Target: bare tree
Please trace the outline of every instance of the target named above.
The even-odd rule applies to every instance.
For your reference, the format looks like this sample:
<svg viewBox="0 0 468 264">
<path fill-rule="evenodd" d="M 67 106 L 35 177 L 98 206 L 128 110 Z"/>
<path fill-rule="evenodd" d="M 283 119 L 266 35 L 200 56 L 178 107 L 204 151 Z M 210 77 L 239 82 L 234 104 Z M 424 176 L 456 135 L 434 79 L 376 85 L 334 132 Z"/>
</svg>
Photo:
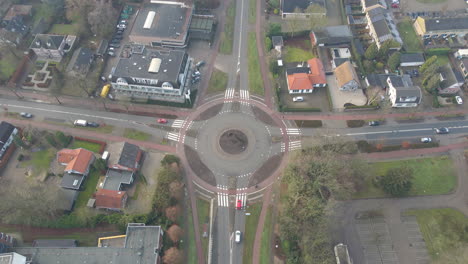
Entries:
<svg viewBox="0 0 468 264">
<path fill-rule="evenodd" d="M 100 37 L 110 37 L 114 30 L 114 22 L 118 15 L 117 10 L 113 8 L 111 3 L 106 4 L 104 3 L 98 3 L 94 8 L 88 15 L 88 22 L 90 26 L 93 33 Z"/>
<path fill-rule="evenodd" d="M 182 238 L 183 234 L 183 229 L 177 225 L 175 224 L 170 227 L 169 228 L 166 232 L 169 237 L 172 241 L 172 242 L 176 243 Z"/>
<path fill-rule="evenodd" d="M 176 247 L 172 247 L 167 250 L 166 250 L 164 255 L 163 258 L 163 263 L 168 264 L 181 264 L 183 261 L 183 255 L 182 251 L 176 248 Z"/>
<path fill-rule="evenodd" d="M 309 17 L 309 21 L 310 29 L 312 30 L 320 28 L 326 25 L 327 23 L 327 17 L 323 14 L 326 14 L 326 9 L 323 7 L 317 4 L 311 4 L 304 12 L 304 13 L 308 13 Z"/>
</svg>

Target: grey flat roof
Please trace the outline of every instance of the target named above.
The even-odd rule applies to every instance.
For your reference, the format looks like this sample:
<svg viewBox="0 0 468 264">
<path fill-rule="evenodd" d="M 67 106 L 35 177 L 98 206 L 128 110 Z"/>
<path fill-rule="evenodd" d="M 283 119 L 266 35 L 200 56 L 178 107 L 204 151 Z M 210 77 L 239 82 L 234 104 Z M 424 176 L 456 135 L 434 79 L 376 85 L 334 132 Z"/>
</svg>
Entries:
<svg viewBox="0 0 468 264">
<path fill-rule="evenodd" d="M 71 211 L 78 196 L 79 192 L 79 191 L 70 189 L 60 188 L 59 191 L 61 194 L 61 196 L 63 199 L 60 204 L 60 206 L 63 208 L 58 208 L 67 211 Z"/>
<path fill-rule="evenodd" d="M 353 35 L 350 29 L 349 25 L 339 25 L 337 26 L 330 26 L 325 28 L 324 31 L 331 37 L 347 37 L 352 38 L 353 36 Z"/>
<path fill-rule="evenodd" d="M 391 33 L 387 24 L 386 20 L 382 19 L 384 20 L 379 20 L 375 22 L 372 23 L 376 33 L 379 38 L 387 35 L 391 34 Z"/>
<path fill-rule="evenodd" d="M 62 178 L 60 186 L 63 188 L 78 190 L 79 190 L 82 183 L 84 179 L 84 176 L 82 175 L 66 173 L 65 172 Z M 77 184 L 75 185 L 72 184 L 76 181 L 77 181 Z"/>
<path fill-rule="evenodd" d="M 130 36 L 142 36 L 159 38 L 164 39 L 169 39 L 172 41 L 185 39 L 187 34 L 192 12 L 192 7 L 183 7 L 177 4 L 148 3 L 143 5 L 138 14 L 131 31 Z M 150 12 L 155 12 L 155 15 L 149 28 L 144 28 L 145 23 Z"/>
<path fill-rule="evenodd" d="M 400 62 L 402 63 L 419 62 L 423 62 L 425 61 L 424 57 L 422 53 L 402 53 L 400 58 Z"/>
<path fill-rule="evenodd" d="M 162 82 L 170 82 L 174 88 L 179 88 L 179 81 L 178 79 L 179 75 L 186 63 L 187 57 L 186 53 L 181 50 L 171 50 L 169 51 L 145 48 L 141 54 L 132 53 L 129 58 L 120 58 L 112 74 L 112 81 L 116 82 L 118 78 L 124 78 L 127 83 L 135 83 L 132 78 L 136 78 L 158 80 L 157 85 L 161 85 Z M 149 72 L 149 67 L 153 58 L 157 58 L 161 59 L 161 64 L 157 73 Z"/>
<path fill-rule="evenodd" d="M 273 46 L 283 46 L 283 37 L 281 36 L 273 36 L 271 37 Z"/>
<path fill-rule="evenodd" d="M 406 101 L 402 100 L 398 100 L 401 98 L 411 97 L 415 97 L 419 98 L 415 101 L 419 102 L 421 97 L 421 89 L 417 86 L 411 86 L 407 87 L 396 87 L 396 101 L 404 103 Z"/>
<path fill-rule="evenodd" d="M 37 239 L 33 241 L 32 246 L 35 247 L 76 247 L 77 245 L 77 241 L 73 239 Z"/>
<path fill-rule="evenodd" d="M 308 67 L 290 67 L 292 68 L 287 68 L 286 71 L 287 75 L 289 75 L 299 73 L 306 73 L 306 74 L 310 73 L 310 68 Z"/>
<path fill-rule="evenodd" d="M 83 247 L 61 248 L 36 248 L 32 247 L 14 248 L 14 251 L 31 259 L 33 264 L 48 264 L 52 263 L 57 264 L 110 263 L 117 264 L 152 264 L 157 263 L 158 251 L 160 244 L 159 238 L 161 230 L 159 226 L 137 226 L 133 227 L 130 223 L 127 229 L 127 235 L 125 248 L 107 247 Z"/>
<path fill-rule="evenodd" d="M 0 124 L 0 140 L 3 144 L 4 143 L 8 140 L 15 128 L 12 124 L 8 123 L 9 122 L 2 121 Z"/>
<path fill-rule="evenodd" d="M 433 31 L 448 30 L 446 31 L 461 30 L 468 30 L 468 17 L 457 17 L 455 18 L 449 18 L 425 19 L 426 31 L 426 32 Z"/>
<path fill-rule="evenodd" d="M 108 169 L 104 183 L 102 188 L 105 189 L 119 191 L 120 189 L 121 184 L 130 184 L 132 180 L 133 176 L 133 172 L 120 170 L 110 169 Z"/>
</svg>

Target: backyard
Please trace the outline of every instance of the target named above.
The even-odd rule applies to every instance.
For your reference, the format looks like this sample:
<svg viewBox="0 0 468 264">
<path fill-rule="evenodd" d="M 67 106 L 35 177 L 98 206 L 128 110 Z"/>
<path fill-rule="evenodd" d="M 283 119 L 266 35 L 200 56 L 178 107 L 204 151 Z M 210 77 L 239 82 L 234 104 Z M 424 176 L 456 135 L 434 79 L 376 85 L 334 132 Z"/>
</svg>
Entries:
<svg viewBox="0 0 468 264">
<path fill-rule="evenodd" d="M 397 24 L 398 30 L 403 40 L 404 44 L 405 51 L 410 53 L 411 52 L 422 52 L 422 49 L 420 40 L 413 28 L 412 22 L 410 19 L 406 19 Z"/>
<path fill-rule="evenodd" d="M 460 255 L 461 254 L 452 254 L 460 248 L 462 253 L 468 245 L 468 219 L 464 214 L 457 210 L 450 208 L 438 208 L 440 209 L 416 210 L 409 210 L 404 214 L 416 216 L 419 227 L 424 238 L 425 243 L 432 260 L 436 260 L 442 257 L 447 260 Z M 450 263 L 466 263 L 462 259 L 460 262 L 456 261 Z M 449 263 L 443 261 L 442 263 Z"/>
<path fill-rule="evenodd" d="M 81 140 L 77 140 L 75 139 L 72 144 L 70 148 L 74 149 L 79 148 L 83 148 L 93 152 L 98 153 L 101 147 L 99 144 Z"/>
<path fill-rule="evenodd" d="M 23 55 L 19 51 L 14 48 L 10 47 L 6 47 L 1 49 L 0 50 L 0 81 L 7 81 L 14 72 L 19 63 L 20 62 Z"/>
<path fill-rule="evenodd" d="M 244 231 L 243 244 L 244 250 L 242 263 L 247 264 L 252 263 L 253 253 L 253 246 L 255 238 L 255 235 L 258 224 L 259 216 L 261 212 L 262 207 L 262 203 L 257 203 L 249 206 L 247 211 L 251 214 L 248 216 L 246 216 L 245 233 Z"/>
<path fill-rule="evenodd" d="M 234 27 L 236 11 L 236 1 L 231 1 L 231 2 L 226 10 L 226 18 L 225 22 L 224 29 L 221 33 L 221 40 L 219 48 L 219 52 L 223 54 L 230 54 L 232 53 L 233 45 Z"/>
<path fill-rule="evenodd" d="M 284 56 L 284 60 L 286 63 L 299 62 L 303 62 L 315 57 L 313 53 L 307 50 L 301 48 L 295 47 L 287 46 L 285 47 Z"/>
<path fill-rule="evenodd" d="M 213 72 L 212 73 L 207 92 L 210 93 L 224 92 L 226 90 L 228 79 L 228 74 L 222 71 L 215 68 Z"/>
<path fill-rule="evenodd" d="M 412 187 L 407 196 L 446 194 L 454 190 L 457 183 L 457 179 L 452 160 L 447 156 L 441 156 L 439 157 L 393 161 L 372 163 L 370 168 L 374 170 L 374 175 L 377 177 L 383 175 L 391 168 L 397 168 L 405 165 L 413 169 L 413 182 Z M 354 194 L 353 199 L 367 198 L 386 197 L 389 196 L 380 188 L 374 185 L 374 178 L 367 178 L 360 192 Z"/>
<path fill-rule="evenodd" d="M 101 173 L 97 170 L 93 168 L 91 168 L 89 175 L 86 177 L 84 185 L 83 191 L 80 192 L 76 201 L 75 208 L 85 207 L 88 201 L 96 190 L 96 187 Z"/>
<path fill-rule="evenodd" d="M 22 167 L 30 167 L 35 175 L 38 176 L 40 175 L 48 172 L 50 164 L 54 158 L 56 153 L 56 150 L 52 148 L 47 148 L 40 150 L 31 152 L 30 157 L 30 159 L 25 161 L 22 163 Z"/>
<path fill-rule="evenodd" d="M 259 58 L 257 47 L 256 37 L 254 32 L 249 32 L 248 45 L 248 69 L 249 85 L 249 89 L 252 94 L 256 94 L 262 96 L 264 95 L 264 91 L 263 84 L 261 76 L 260 66 L 258 62 Z"/>
</svg>

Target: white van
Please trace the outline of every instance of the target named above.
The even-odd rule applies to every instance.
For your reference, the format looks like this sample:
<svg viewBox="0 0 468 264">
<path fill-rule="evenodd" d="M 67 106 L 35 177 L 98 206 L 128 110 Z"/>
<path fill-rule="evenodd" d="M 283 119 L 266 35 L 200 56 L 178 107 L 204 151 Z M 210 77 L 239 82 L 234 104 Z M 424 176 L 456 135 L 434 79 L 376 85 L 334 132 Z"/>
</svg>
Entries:
<svg viewBox="0 0 468 264">
<path fill-rule="evenodd" d="M 74 123 L 75 126 L 81 126 L 86 127 L 87 125 L 87 121 L 85 120 L 75 120 Z"/>
<path fill-rule="evenodd" d="M 241 230 L 240 232 L 239 230 L 235 232 L 235 241 L 236 243 L 240 243 L 241 241 Z"/>
</svg>

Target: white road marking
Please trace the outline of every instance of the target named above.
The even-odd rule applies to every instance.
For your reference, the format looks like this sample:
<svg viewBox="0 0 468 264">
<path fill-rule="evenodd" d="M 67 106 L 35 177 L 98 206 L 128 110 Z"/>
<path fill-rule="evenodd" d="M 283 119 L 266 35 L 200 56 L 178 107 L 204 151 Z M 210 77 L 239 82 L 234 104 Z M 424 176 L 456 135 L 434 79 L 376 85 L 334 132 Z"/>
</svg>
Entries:
<svg viewBox="0 0 468 264">
<path fill-rule="evenodd" d="M 223 98 L 228 99 L 232 99 L 234 98 L 234 94 L 235 92 L 234 88 L 228 88 L 225 92 L 225 97 Z"/>
<path fill-rule="evenodd" d="M 227 193 L 222 193 L 218 192 L 217 194 L 218 202 L 218 206 L 221 207 L 228 207 L 229 205 L 229 197 Z M 225 186 L 217 185 L 218 189 L 225 190 L 227 190 L 227 187 Z"/>
<path fill-rule="evenodd" d="M 178 119 L 174 120 L 174 121 L 172 125 L 173 128 L 182 128 L 184 126 L 185 122 L 185 120 Z"/>
<path fill-rule="evenodd" d="M 172 140 L 178 142 L 180 137 L 181 136 L 177 133 L 170 132 L 167 134 L 167 138 L 170 140 Z"/>
<path fill-rule="evenodd" d="M 286 131 L 288 135 L 300 135 L 301 133 L 300 129 L 296 128 L 287 128 Z"/>
<path fill-rule="evenodd" d="M 290 151 L 295 150 L 301 149 L 302 148 L 301 143 L 301 141 L 292 141 L 290 142 L 289 143 L 289 149 Z"/>
<path fill-rule="evenodd" d="M 281 152 L 285 152 L 285 144 L 283 141 L 281 144 Z"/>
<path fill-rule="evenodd" d="M 249 91 L 247 90 L 240 90 L 240 98 L 243 100 L 248 100 L 249 98 Z"/>
</svg>

